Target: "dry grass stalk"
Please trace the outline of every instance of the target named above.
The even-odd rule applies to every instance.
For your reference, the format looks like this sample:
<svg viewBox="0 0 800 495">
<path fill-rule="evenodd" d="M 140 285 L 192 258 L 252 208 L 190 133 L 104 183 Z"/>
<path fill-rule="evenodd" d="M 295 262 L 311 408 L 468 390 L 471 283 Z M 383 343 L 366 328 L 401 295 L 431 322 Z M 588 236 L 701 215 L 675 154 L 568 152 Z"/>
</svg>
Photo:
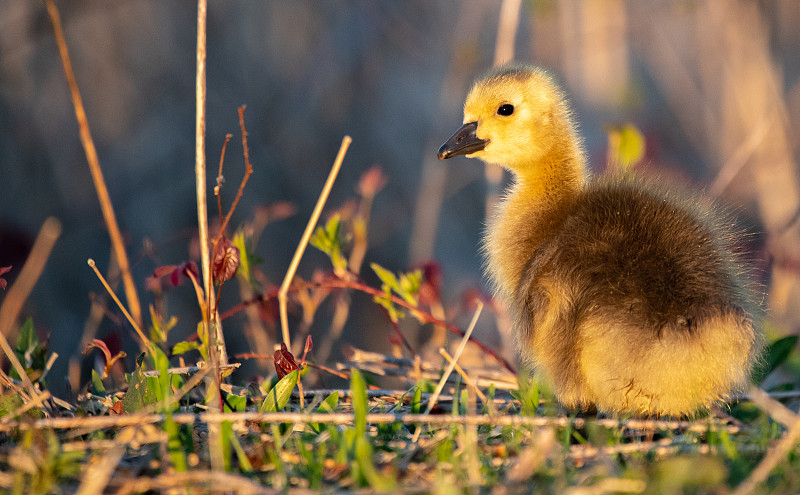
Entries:
<svg viewBox="0 0 800 495">
<path fill-rule="evenodd" d="M 0 308 L 0 346 L 17 372 L 31 397 L 38 395 L 24 368 L 17 358 L 9 343 L 7 338 L 21 310 L 23 305 L 41 274 L 52 249 L 61 232 L 61 223 L 56 219 L 50 216 L 43 224 L 26 261 L 16 281 L 8 291 Z"/>
<path fill-rule="evenodd" d="M 106 451 L 95 453 L 91 458 L 87 464 L 88 468 L 82 478 L 81 483 L 75 495 L 91 495 L 103 493 L 116 469 L 116 468 L 126 451 L 126 445 L 115 442 L 115 445 Z"/>
<path fill-rule="evenodd" d="M 758 485 L 765 481 L 774 468 L 786 457 L 789 452 L 800 440 L 800 416 L 793 413 L 759 389 L 754 387 L 749 394 L 754 403 L 776 421 L 789 428 L 781 440 L 767 454 L 750 474 L 747 479 L 740 484 L 733 493 L 737 495 L 744 495 L 753 493 Z"/>
<path fill-rule="evenodd" d="M 800 417 L 760 388 L 758 387 L 751 387 L 747 394 L 749 399 L 770 416 L 774 420 L 787 428 L 792 427 Z"/>
<path fill-rule="evenodd" d="M 142 348 L 147 350 L 153 352 L 152 342 L 147 337 L 132 316 L 121 302 L 97 268 L 94 260 L 90 258 L 87 262 L 112 298 L 128 320 L 138 335 L 142 343 Z"/>
<path fill-rule="evenodd" d="M 555 417 L 531 417 L 515 415 L 496 416 L 480 415 L 437 415 L 373 413 L 366 416 L 366 423 L 376 424 L 399 423 L 412 424 L 425 423 L 435 425 L 480 425 L 534 427 L 571 427 L 579 429 L 591 424 L 610 429 L 672 431 L 703 433 L 710 431 L 724 431 L 731 435 L 742 431 L 738 426 L 703 420 L 699 421 L 633 420 Z M 261 413 L 257 412 L 219 413 L 208 412 L 200 414 L 179 413 L 172 416 L 176 424 L 192 424 L 199 423 L 218 424 L 224 421 L 239 422 L 292 423 L 353 424 L 354 418 L 353 413 L 318 413 L 284 412 Z M 133 415 L 47 418 L 34 421 L 15 421 L 0 425 L 0 432 L 52 429 L 65 429 L 78 428 L 97 429 L 159 423 L 165 421 L 165 416 L 160 414 Z"/>
<path fill-rule="evenodd" d="M 734 495 L 745 495 L 753 492 L 760 483 L 764 482 L 775 467 L 782 461 L 783 461 L 789 452 L 800 440 L 800 418 L 789 429 L 784 436 L 772 450 L 767 453 L 767 454 L 746 480 L 740 484 L 734 492 Z"/>
<path fill-rule="evenodd" d="M 476 325 L 478 319 L 483 308 L 483 303 L 478 300 L 478 305 L 468 328 L 457 349 L 453 358 L 449 363 L 438 384 L 431 398 L 429 399 L 425 414 L 429 414 L 437 402 L 439 394 L 441 393 L 445 385 L 464 349 L 468 340 Z M 418 429 L 413 441 L 418 439 L 420 430 Z"/>
<path fill-rule="evenodd" d="M 550 454 L 558 444 L 556 437 L 556 431 L 552 428 L 545 428 L 538 431 L 534 440 L 529 446 L 522 451 L 514 464 L 508 472 L 508 483 L 519 483 L 524 482 L 533 476 L 544 464 Z"/>
<path fill-rule="evenodd" d="M 207 202 L 206 193 L 206 165 L 205 152 L 206 110 L 205 106 L 206 96 L 206 30 L 207 4 L 206 0 L 198 0 L 196 63 L 196 146 L 195 150 L 196 158 L 195 166 L 196 196 L 198 215 L 198 222 L 203 280 L 203 287 L 207 289 L 210 285 L 210 258 L 208 238 Z"/>
<path fill-rule="evenodd" d="M 211 367 L 216 370 L 220 364 L 224 364 L 227 360 L 220 321 L 217 313 L 207 314 L 214 300 L 210 261 L 208 227 L 205 143 L 206 121 L 206 42 L 207 0 L 198 0 L 197 17 L 196 74 L 196 153 L 195 170 L 197 211 L 205 303 L 203 322 L 208 340 L 208 355 Z M 220 471 L 224 469 L 224 461 L 222 457 L 221 432 L 219 424 L 209 425 L 209 452 L 213 471 Z M 222 410 L 219 386 L 219 373 L 215 371 L 212 375 L 208 390 L 207 402 L 211 411 Z"/>
<path fill-rule="evenodd" d="M 772 124 L 772 119 L 765 117 L 752 129 L 747 137 L 732 154 L 718 171 L 717 175 L 708 191 L 711 196 L 720 196 L 751 158 L 767 135 L 767 132 Z"/>
<path fill-rule="evenodd" d="M 151 478 L 138 477 L 125 482 L 115 494 L 124 495 L 153 491 L 162 491 L 172 493 L 172 490 L 190 489 L 190 492 L 199 493 L 236 493 L 240 495 L 251 495 L 276 494 L 281 492 L 262 487 L 242 476 L 221 472 L 193 471 L 182 473 L 170 473 Z"/>
<path fill-rule="evenodd" d="M 72 67 L 67 45 L 63 33 L 59 12 L 52 0 L 45 0 L 47 10 L 51 20 L 60 55 L 69 87 L 77 121 L 78 121 L 80 137 L 85 153 L 103 215 L 109 234 L 112 246 L 121 272 L 126 298 L 134 319 L 138 324 L 142 325 L 141 307 L 136 290 L 123 240 L 101 169 L 96 149 L 91 134 L 83 103 Z"/>
<path fill-rule="evenodd" d="M 300 242 L 296 250 L 278 294 L 281 324 L 283 341 L 290 350 L 291 348 L 291 342 L 288 327 L 288 319 L 286 303 L 286 299 L 288 290 L 303 254 L 315 227 L 342 163 L 348 148 L 352 140 L 349 136 L 345 136 L 342 141 L 339 151 L 314 209 L 308 223 Z"/>
<path fill-rule="evenodd" d="M 468 375 L 455 360 L 444 348 L 440 348 L 439 353 L 450 363 L 454 365 L 454 370 L 461 375 L 468 387 L 474 390 L 482 402 L 486 403 L 486 397 Z"/>
<path fill-rule="evenodd" d="M 424 378 L 437 381 L 441 375 L 441 366 L 427 361 L 420 361 L 418 370 L 415 360 L 406 358 L 401 358 L 364 350 L 348 346 L 346 352 L 348 364 L 337 363 L 337 367 L 344 369 L 355 367 L 383 376 L 403 376 L 407 377 L 418 374 L 420 378 Z M 518 386 L 517 378 L 504 369 L 493 367 L 467 367 L 463 370 L 473 376 L 478 376 L 474 383 L 479 387 L 485 388 L 494 385 L 497 390 L 516 390 Z M 469 340 L 474 343 L 474 339 Z"/>
<path fill-rule="evenodd" d="M 449 364 L 437 386 L 433 394 L 430 398 L 425 412 L 422 416 L 428 416 L 435 405 L 446 383 L 465 347 L 481 313 L 483 308 L 483 303 L 478 300 L 477 307 L 469 326 L 456 351 L 453 359 Z M 474 440 L 477 444 L 477 438 L 473 438 L 475 432 L 468 428 L 465 434 L 470 440 Z M 418 441 L 422 428 L 417 428 L 411 441 L 415 443 Z"/>
<path fill-rule="evenodd" d="M 618 478 L 606 478 L 590 486 L 582 487 L 570 487 L 565 493 L 569 495 L 600 495 L 612 493 L 643 493 L 647 487 L 646 481 L 639 480 Z"/>
</svg>

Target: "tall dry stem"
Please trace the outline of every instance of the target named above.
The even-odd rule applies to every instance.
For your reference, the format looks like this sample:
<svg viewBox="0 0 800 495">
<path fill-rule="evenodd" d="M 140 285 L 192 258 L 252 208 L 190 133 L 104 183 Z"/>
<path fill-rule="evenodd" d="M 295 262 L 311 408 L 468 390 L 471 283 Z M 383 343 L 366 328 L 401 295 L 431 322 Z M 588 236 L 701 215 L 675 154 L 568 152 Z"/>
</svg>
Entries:
<svg viewBox="0 0 800 495">
<path fill-rule="evenodd" d="M 88 121 L 70 59 L 66 42 L 64 38 L 59 12 L 52 0 L 45 0 L 46 5 L 53 27 L 60 55 L 69 87 L 76 117 L 79 127 L 80 138 L 83 146 L 104 219 L 108 230 L 113 250 L 120 268 L 127 303 L 134 320 L 137 324 L 142 325 L 141 307 L 130 269 L 130 265 L 111 201 L 104 179 L 97 152 L 91 134 Z"/>
<path fill-rule="evenodd" d="M 344 136 L 338 153 L 325 184 L 316 204 L 300 242 L 296 250 L 278 294 L 283 341 L 290 350 L 291 348 L 291 342 L 289 334 L 286 301 L 288 290 L 303 254 L 312 234 L 320 215 L 343 161 L 350 144 L 352 140 L 350 136 Z"/>
</svg>

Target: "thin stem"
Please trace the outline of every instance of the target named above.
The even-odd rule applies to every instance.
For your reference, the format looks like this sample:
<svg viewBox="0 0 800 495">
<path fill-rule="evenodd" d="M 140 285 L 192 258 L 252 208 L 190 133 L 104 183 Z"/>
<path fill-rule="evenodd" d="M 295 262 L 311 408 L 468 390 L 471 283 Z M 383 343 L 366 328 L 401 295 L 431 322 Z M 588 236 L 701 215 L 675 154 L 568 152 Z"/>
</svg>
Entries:
<svg viewBox="0 0 800 495">
<path fill-rule="evenodd" d="M 136 331 L 140 338 L 143 344 L 145 349 L 149 351 L 153 354 L 153 349 L 152 344 L 148 338 L 145 335 L 139 326 L 111 288 L 103 276 L 97 268 L 94 260 L 90 258 L 87 262 L 112 298 Z"/>
<path fill-rule="evenodd" d="M 447 368 L 443 374 L 433 394 L 430 398 L 424 415 L 429 415 L 436 403 L 450 375 L 454 369 L 458 360 L 464 349 L 476 325 L 483 308 L 483 303 L 478 300 L 478 305 L 468 328 L 457 349 L 453 358 L 449 363 Z M 417 428 L 411 442 L 417 443 L 421 432 L 421 428 Z"/>
<path fill-rule="evenodd" d="M 230 209 L 223 222 L 220 230 L 220 234 L 222 236 L 235 210 L 242 195 L 247 182 L 250 176 L 253 172 L 253 169 L 249 159 L 249 149 L 247 143 L 247 132 L 245 126 L 243 114 L 246 106 L 243 106 L 238 109 L 239 120 L 242 138 L 243 152 L 246 168 L 245 174 L 241 183 L 239 189 Z"/>
<path fill-rule="evenodd" d="M 52 22 L 55 36 L 71 95 L 81 140 L 85 153 L 104 219 L 108 230 L 113 250 L 120 268 L 126 298 L 134 319 L 140 326 L 142 322 L 141 307 L 132 276 L 129 261 L 100 165 L 98 155 L 91 134 L 83 103 L 72 67 L 66 43 L 63 34 L 59 12 L 52 0 L 45 0 L 48 13 Z"/>
<path fill-rule="evenodd" d="M 291 348 L 288 326 L 288 320 L 286 304 L 286 299 L 287 293 L 305 249 L 316 225 L 320 215 L 340 168 L 348 148 L 352 140 L 349 136 L 345 136 L 342 141 L 340 148 L 322 191 L 319 197 L 300 242 L 296 250 L 284 280 L 278 293 L 279 305 L 283 340 L 287 348 Z"/>
<path fill-rule="evenodd" d="M 226 134 L 225 139 L 222 146 L 219 165 L 219 170 L 217 178 L 217 183 L 214 189 L 214 194 L 217 200 L 218 212 L 220 223 L 220 231 L 222 232 L 223 219 L 222 214 L 221 196 L 220 193 L 224 179 L 222 174 L 226 149 L 228 143 L 232 137 L 232 134 Z"/>
<path fill-rule="evenodd" d="M 453 363 L 455 371 L 459 373 L 464 380 L 468 387 L 473 388 L 483 403 L 486 403 L 487 401 L 485 394 L 479 389 L 475 383 L 463 369 L 460 365 L 458 365 L 455 359 L 448 353 L 446 349 L 442 347 L 439 350 L 440 355 L 446 360 L 450 363 Z"/>
</svg>

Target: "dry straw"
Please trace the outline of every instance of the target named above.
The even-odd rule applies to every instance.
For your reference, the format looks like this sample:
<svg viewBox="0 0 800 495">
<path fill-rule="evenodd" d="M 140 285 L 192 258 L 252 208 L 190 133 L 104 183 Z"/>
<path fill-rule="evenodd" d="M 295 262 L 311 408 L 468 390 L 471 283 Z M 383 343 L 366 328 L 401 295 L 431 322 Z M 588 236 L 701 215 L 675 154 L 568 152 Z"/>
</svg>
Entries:
<svg viewBox="0 0 800 495">
<path fill-rule="evenodd" d="M 46 7 L 52 23 L 60 55 L 71 94 L 75 113 L 79 128 L 80 136 L 103 215 L 109 234 L 113 250 L 120 268 L 127 301 L 134 319 L 138 324 L 142 323 L 141 307 L 130 270 L 130 266 L 124 244 L 105 182 L 96 149 L 91 134 L 83 103 L 72 67 L 61 25 L 60 15 L 52 0 L 46 0 Z"/>
<path fill-rule="evenodd" d="M 352 140 L 349 136 L 345 136 L 342 141 L 339 151 L 314 209 L 298 246 L 296 250 L 278 294 L 283 341 L 290 350 L 291 348 L 291 342 L 289 334 L 286 300 L 288 291 L 300 261 L 319 218 L 340 168 L 349 146 Z"/>
</svg>

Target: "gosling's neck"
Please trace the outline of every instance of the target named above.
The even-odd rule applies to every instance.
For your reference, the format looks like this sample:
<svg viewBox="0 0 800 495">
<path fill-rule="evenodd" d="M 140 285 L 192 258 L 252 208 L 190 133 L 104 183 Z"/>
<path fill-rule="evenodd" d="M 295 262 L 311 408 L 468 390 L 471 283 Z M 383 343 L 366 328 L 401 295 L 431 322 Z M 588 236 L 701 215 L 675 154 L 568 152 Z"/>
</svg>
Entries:
<svg viewBox="0 0 800 495">
<path fill-rule="evenodd" d="M 498 203 L 488 227 L 484 248 L 487 256 L 486 269 L 498 293 L 505 295 L 511 295 L 517 286 L 527 263 L 534 251 L 547 239 L 555 233 L 568 214 L 572 204 L 584 187 L 586 180 L 585 163 L 582 151 L 576 143 L 570 142 L 553 148 L 544 156 L 532 162 L 508 167 L 514 176 L 514 181 L 505 192 L 504 199 Z"/>
</svg>

